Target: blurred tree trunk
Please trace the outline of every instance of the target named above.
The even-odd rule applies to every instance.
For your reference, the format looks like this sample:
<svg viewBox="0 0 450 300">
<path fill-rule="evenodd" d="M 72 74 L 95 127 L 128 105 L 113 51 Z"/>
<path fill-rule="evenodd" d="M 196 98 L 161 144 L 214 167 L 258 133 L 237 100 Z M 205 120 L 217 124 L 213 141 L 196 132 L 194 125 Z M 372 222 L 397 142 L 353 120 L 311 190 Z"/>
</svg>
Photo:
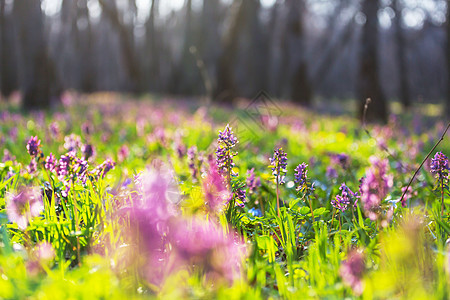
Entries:
<svg viewBox="0 0 450 300">
<path fill-rule="evenodd" d="M 16 26 L 16 32 L 20 79 L 20 84 L 22 95 L 22 104 L 23 108 L 27 109 L 46 108 L 50 106 L 52 98 L 56 98 L 60 94 L 60 90 L 54 66 L 48 54 L 44 34 L 43 14 L 42 14 L 40 1 L 14 0 L 13 13 Z"/>
<path fill-rule="evenodd" d="M 152 0 L 151 2 L 149 16 L 146 23 L 146 50 L 144 53 L 148 72 L 147 77 L 148 83 L 147 83 L 150 90 L 157 91 L 159 90 L 160 80 L 160 63 L 159 59 L 160 57 L 159 53 L 160 49 L 157 43 L 158 38 L 155 23 L 158 14 L 158 10 L 159 0 Z"/>
<path fill-rule="evenodd" d="M 203 4 L 201 18 L 201 25 L 200 34 L 197 40 L 199 56 L 204 62 L 203 69 L 204 67 L 203 74 L 205 75 L 202 79 L 208 82 L 203 82 L 203 86 L 205 87 L 205 91 L 209 98 L 211 98 L 211 88 L 217 84 L 211 81 L 215 78 L 211 75 L 216 74 L 217 64 L 220 48 L 220 44 L 216 41 L 219 34 L 219 25 L 220 19 L 219 4 L 219 0 L 203 0 Z"/>
<path fill-rule="evenodd" d="M 134 49 L 133 37 L 127 27 L 122 21 L 117 8 L 116 3 L 112 0 L 98 0 L 103 12 L 108 18 L 111 23 L 117 32 L 119 36 L 122 54 L 129 81 L 129 90 L 133 92 L 141 92 L 142 88 L 141 73 Z"/>
<path fill-rule="evenodd" d="M 11 16 L 6 14 L 5 6 L 6 6 L 5 0 L 0 0 L 0 94 L 8 97 L 12 92 L 18 88 L 17 75 L 17 71 L 16 67 L 17 63 L 16 54 L 13 48 L 14 42 L 14 31 L 11 20 Z"/>
<path fill-rule="evenodd" d="M 312 92 L 311 84 L 308 75 L 308 67 L 305 55 L 306 51 L 306 48 L 303 19 L 303 11 L 305 8 L 305 4 L 303 0 L 287 0 L 286 4 L 289 10 L 287 20 L 288 47 L 289 51 L 290 65 L 293 66 L 293 72 L 290 81 L 291 88 L 290 97 L 293 102 L 303 105 L 308 106 L 311 104 Z"/>
<path fill-rule="evenodd" d="M 80 63 L 80 87 L 81 91 L 86 92 L 90 92 L 94 91 L 96 86 L 95 73 L 95 66 L 93 58 L 93 36 L 91 25 L 87 3 L 87 0 L 78 0 L 77 22 L 85 23 L 86 27 L 82 30 L 77 30 L 76 45 L 79 59 Z"/>
<path fill-rule="evenodd" d="M 245 14 L 246 16 L 245 7 L 244 0 L 234 0 L 231 10 L 232 12 L 231 22 L 228 29 L 224 34 L 223 39 L 223 47 L 219 58 L 217 72 L 217 84 L 213 96 L 216 101 L 226 102 L 230 102 L 238 96 L 234 79 L 234 69 L 236 57 L 238 53 L 239 39 L 240 31 L 245 23 Z"/>
<path fill-rule="evenodd" d="M 191 95 L 199 92 L 195 84 L 199 82 L 199 73 L 196 64 L 195 56 L 190 52 L 190 48 L 194 46 L 194 31 L 192 17 L 192 0 L 186 0 L 185 5 L 185 23 L 183 41 L 180 60 L 175 64 L 175 68 L 172 71 L 173 91 L 176 93 Z"/>
<path fill-rule="evenodd" d="M 400 84 L 399 97 L 404 109 L 409 109 L 411 105 L 411 100 L 409 87 L 408 82 L 407 58 L 406 55 L 406 42 L 403 30 L 402 23 L 402 8 L 399 0 L 393 0 L 392 6 L 395 12 L 395 16 L 394 20 L 395 24 L 395 35 L 397 46 L 396 50 L 396 54 L 398 62 L 399 78 Z"/>
<path fill-rule="evenodd" d="M 364 0 L 362 3 L 362 13 L 366 16 L 366 21 L 362 29 L 362 34 L 360 46 L 359 61 L 359 72 L 357 80 L 357 96 L 360 103 L 359 108 L 359 116 L 362 121 L 363 117 L 364 108 L 367 97 L 372 99 L 366 114 L 366 121 L 371 122 L 376 121 L 387 122 L 388 109 L 385 97 L 380 84 L 378 68 L 379 67 L 378 58 L 378 19 L 377 14 L 379 5 L 378 0 Z"/>
</svg>

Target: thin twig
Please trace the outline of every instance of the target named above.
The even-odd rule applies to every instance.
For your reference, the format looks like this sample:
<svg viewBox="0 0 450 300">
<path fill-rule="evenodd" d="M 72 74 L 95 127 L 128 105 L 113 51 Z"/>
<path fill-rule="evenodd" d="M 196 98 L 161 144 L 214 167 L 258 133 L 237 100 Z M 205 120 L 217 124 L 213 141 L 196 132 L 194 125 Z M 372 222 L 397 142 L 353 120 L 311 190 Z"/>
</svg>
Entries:
<svg viewBox="0 0 450 300">
<path fill-rule="evenodd" d="M 417 168 L 409 182 L 401 197 L 400 202 L 402 202 L 404 197 L 417 174 L 421 168 L 424 164 L 427 159 L 429 158 L 432 153 L 444 138 L 447 132 L 450 127 L 450 122 L 449 122 L 445 130 L 438 141 L 437 142 L 434 146 L 423 160 L 418 168 Z M 408 206 L 410 207 L 410 202 Z"/>
</svg>

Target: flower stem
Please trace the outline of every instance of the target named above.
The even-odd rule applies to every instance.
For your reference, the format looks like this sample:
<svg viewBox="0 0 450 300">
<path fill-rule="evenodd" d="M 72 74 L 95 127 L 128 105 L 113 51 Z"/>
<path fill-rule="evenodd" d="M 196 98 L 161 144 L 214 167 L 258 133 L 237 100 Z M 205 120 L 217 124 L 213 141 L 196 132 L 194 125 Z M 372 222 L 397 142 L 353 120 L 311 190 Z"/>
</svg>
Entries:
<svg viewBox="0 0 450 300">
<path fill-rule="evenodd" d="M 440 183 L 441 187 L 441 217 L 443 216 L 444 212 L 444 190 L 443 177 L 441 180 L 441 185 Z"/>
<path fill-rule="evenodd" d="M 309 196 L 308 199 L 310 207 L 312 218 L 312 223 L 314 223 L 315 219 L 312 206 L 312 202 Z"/>
<path fill-rule="evenodd" d="M 277 174 L 276 181 L 276 189 L 277 203 L 277 207 L 278 217 L 280 217 L 280 211 L 279 196 L 279 179 Z"/>
<path fill-rule="evenodd" d="M 77 203 L 76 199 L 75 192 L 74 180 L 72 180 L 72 185 L 73 203 L 75 219 L 76 236 L 77 242 L 77 252 L 78 266 L 81 266 L 80 245 L 79 240 L 79 233 L 78 235 L 79 230 L 78 213 Z"/>
</svg>

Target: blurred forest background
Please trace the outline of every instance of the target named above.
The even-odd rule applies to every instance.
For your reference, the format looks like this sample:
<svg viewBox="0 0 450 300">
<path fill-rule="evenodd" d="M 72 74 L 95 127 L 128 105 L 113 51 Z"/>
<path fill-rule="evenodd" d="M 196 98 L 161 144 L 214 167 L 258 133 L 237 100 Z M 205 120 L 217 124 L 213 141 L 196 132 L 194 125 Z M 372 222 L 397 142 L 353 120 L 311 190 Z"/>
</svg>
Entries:
<svg viewBox="0 0 450 300">
<path fill-rule="evenodd" d="M 444 0 L 43 0 L 0 0 L 0 89 L 5 101 L 14 91 L 21 90 L 23 107 L 28 109 L 46 107 L 58 99 L 62 91 L 71 89 L 84 93 L 108 90 L 138 94 L 151 93 L 190 96 L 205 96 L 213 101 L 231 103 L 237 97 L 252 98 L 262 89 L 275 98 L 286 99 L 308 107 L 317 99 L 341 99 L 356 98 L 360 104 L 360 115 L 366 98 L 371 97 L 372 103 L 367 118 L 374 120 L 387 120 L 389 101 L 398 100 L 406 110 L 418 102 L 446 103 L 445 116 L 450 116 L 450 42 L 449 1 Z"/>
</svg>

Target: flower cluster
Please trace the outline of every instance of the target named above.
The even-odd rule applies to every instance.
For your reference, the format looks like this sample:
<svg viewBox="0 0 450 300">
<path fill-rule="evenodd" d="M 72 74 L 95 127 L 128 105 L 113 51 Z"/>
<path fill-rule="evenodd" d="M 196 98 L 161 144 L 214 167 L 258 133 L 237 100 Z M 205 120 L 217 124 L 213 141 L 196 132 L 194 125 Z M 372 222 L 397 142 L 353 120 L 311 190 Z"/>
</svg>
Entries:
<svg viewBox="0 0 450 300">
<path fill-rule="evenodd" d="M 357 205 L 358 196 L 357 193 L 352 192 L 350 188 L 347 187 L 345 183 L 342 183 L 341 187 L 338 189 L 342 192 L 341 193 L 340 195 L 336 195 L 335 199 L 331 201 L 332 206 L 341 212 L 344 212 L 353 201 L 353 207 L 356 207 Z"/>
<path fill-rule="evenodd" d="M 287 171 L 287 155 L 283 150 L 282 148 L 279 148 L 274 151 L 274 154 L 272 158 L 269 158 L 270 162 L 270 166 L 269 166 L 272 170 L 272 175 L 275 176 L 275 182 L 278 184 L 283 184 L 285 183 L 284 179 Z"/>
<path fill-rule="evenodd" d="M 31 137 L 27 143 L 26 149 L 30 156 L 35 157 L 41 152 L 40 148 L 41 146 L 41 142 L 37 136 Z"/>
<path fill-rule="evenodd" d="M 226 184 L 223 177 L 219 173 L 215 164 L 210 164 L 210 169 L 203 181 L 203 189 L 205 197 L 206 204 L 210 211 L 217 212 L 221 211 L 226 204 L 228 204 L 232 196 L 230 192 L 227 188 Z"/>
<path fill-rule="evenodd" d="M 356 250 L 352 250 L 348 255 L 347 260 L 343 261 L 340 267 L 339 272 L 341 277 L 343 281 L 347 286 L 351 287 L 355 294 L 360 295 L 363 291 L 363 284 L 362 279 L 364 274 L 365 268 L 364 255 L 360 252 Z"/>
<path fill-rule="evenodd" d="M 212 278 L 225 280 L 230 283 L 240 275 L 241 261 L 245 254 L 243 243 L 233 234 L 226 234 L 222 228 L 214 222 L 196 217 L 182 217 L 175 204 L 180 199 L 176 184 L 168 171 L 161 170 L 148 170 L 141 174 L 136 182 L 139 196 L 138 201 L 133 201 L 133 207 L 129 209 L 130 215 L 130 233 L 125 237 L 133 239 L 133 243 L 139 247 L 139 257 L 137 257 L 133 249 L 130 253 L 130 259 L 135 259 L 138 266 L 142 268 L 141 272 L 150 283 L 158 285 L 162 283 L 164 279 L 168 274 L 181 269 L 192 270 L 193 266 L 197 270 Z M 222 181 L 222 176 L 213 169 L 214 177 L 211 186 Z"/>
<path fill-rule="evenodd" d="M 431 162 L 430 168 L 432 173 L 436 174 L 437 179 L 440 181 L 448 181 L 449 177 L 449 172 L 450 168 L 449 165 L 449 161 L 446 155 L 445 155 L 441 152 L 437 152 L 433 158 Z"/>
<path fill-rule="evenodd" d="M 39 188 L 33 187 L 21 187 L 16 194 L 9 194 L 7 198 L 7 202 L 6 207 L 8 217 L 10 221 L 16 223 L 21 230 L 25 230 L 27 228 L 29 220 L 33 217 L 37 217 L 41 212 L 44 208 L 41 194 Z"/>
<path fill-rule="evenodd" d="M 304 163 L 301 163 L 296 167 L 294 177 L 294 181 L 296 185 L 296 191 L 304 193 L 305 196 L 309 195 L 315 190 L 314 183 L 311 183 L 308 179 L 308 175 L 307 177 L 308 169 L 307 171 L 308 164 Z"/>
<path fill-rule="evenodd" d="M 231 128 L 228 123 L 226 127 L 223 131 L 219 131 L 218 142 L 218 147 L 216 151 L 216 162 L 220 172 L 224 174 L 231 174 L 232 170 L 234 166 L 233 158 L 237 153 L 232 151 L 232 150 L 238 142 L 237 138 L 235 137 Z"/>
<path fill-rule="evenodd" d="M 106 159 L 106 160 L 95 168 L 91 172 L 95 177 L 100 178 L 98 177 L 104 178 L 109 171 L 113 169 L 114 169 L 116 163 L 110 159 Z"/>
<path fill-rule="evenodd" d="M 246 191 L 245 189 L 241 187 L 238 187 L 234 189 L 233 193 L 235 200 L 235 205 L 240 207 L 244 207 L 245 206 L 246 198 Z"/>
<path fill-rule="evenodd" d="M 387 174 L 389 169 L 388 159 L 380 159 L 373 156 L 370 158 L 371 166 L 366 172 L 365 178 L 362 181 L 360 189 L 360 197 L 363 208 L 366 214 L 371 220 L 375 220 L 378 218 L 380 211 L 380 206 L 382 201 L 387 195 L 393 184 L 393 178 Z"/>
</svg>

